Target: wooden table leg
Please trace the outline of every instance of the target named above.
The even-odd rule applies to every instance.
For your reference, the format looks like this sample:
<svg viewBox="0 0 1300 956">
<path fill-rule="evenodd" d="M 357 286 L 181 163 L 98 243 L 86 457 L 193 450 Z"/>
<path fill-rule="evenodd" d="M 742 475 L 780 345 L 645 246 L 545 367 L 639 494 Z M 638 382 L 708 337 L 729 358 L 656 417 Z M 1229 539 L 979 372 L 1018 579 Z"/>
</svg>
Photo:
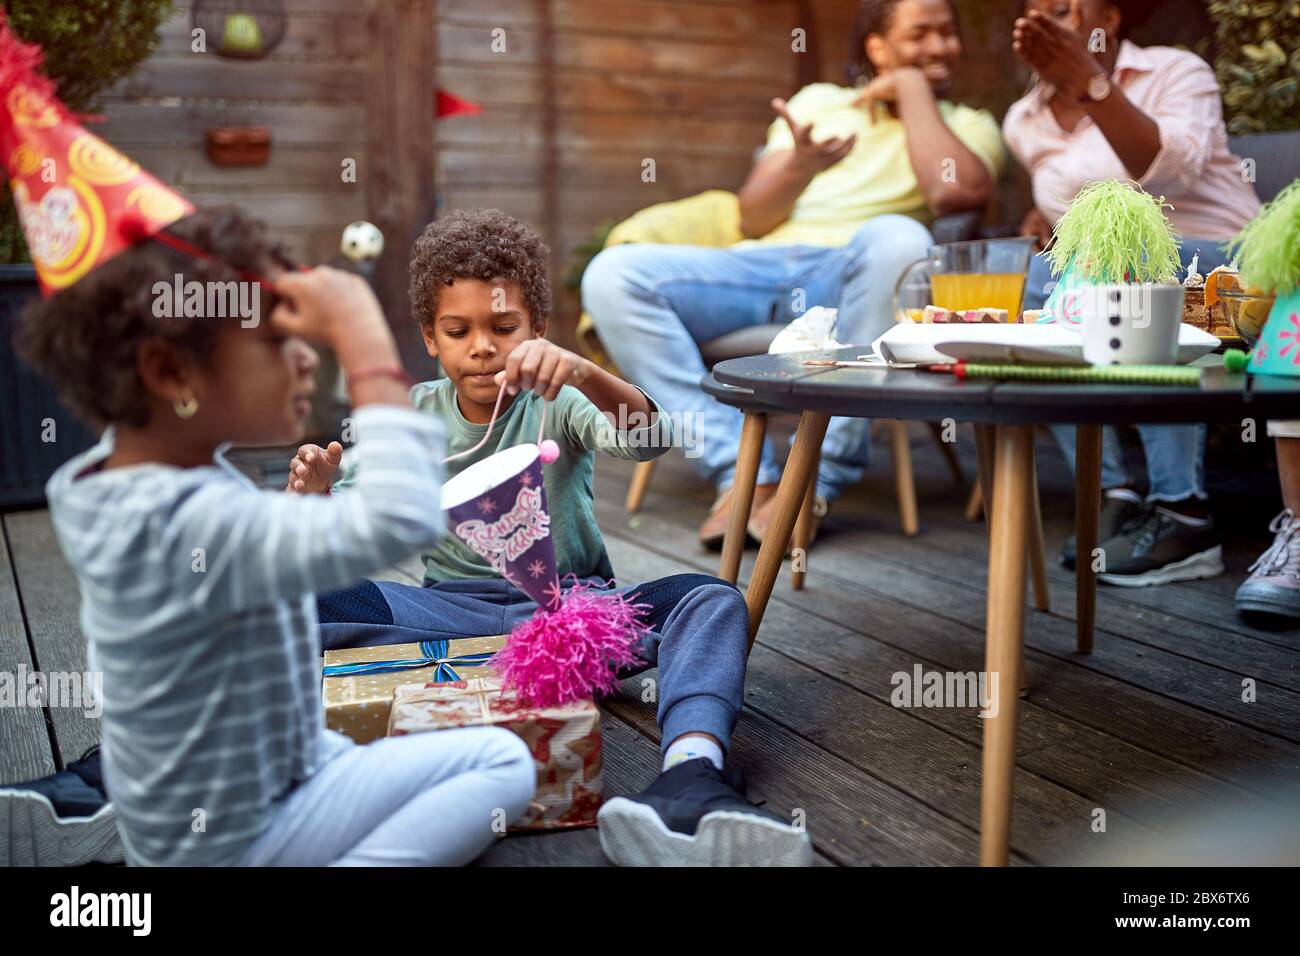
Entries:
<svg viewBox="0 0 1300 956">
<path fill-rule="evenodd" d="M 625 502 L 625 510 L 630 514 L 636 514 L 641 507 L 658 459 L 652 459 L 648 461 L 639 462 L 635 467 Z"/>
<path fill-rule="evenodd" d="M 1036 460 L 1031 460 L 1031 506 L 1029 520 L 1027 525 L 1029 558 L 1035 604 L 1039 611 L 1050 612 L 1050 594 L 1047 575 L 1040 497 L 1036 469 Z"/>
<path fill-rule="evenodd" d="M 1098 527 L 1101 499 L 1102 425 L 1079 425 L 1076 430 L 1076 588 L 1077 596 L 1076 619 L 1076 645 L 1078 653 L 1092 653 L 1095 622 L 1097 581 L 1094 566 L 1094 552 L 1098 545 Z"/>
<path fill-rule="evenodd" d="M 749 645 L 751 649 L 773 588 L 809 481 L 814 480 L 815 464 L 830 418 L 826 413 L 804 411 L 801 416 L 794 444 L 777 491 L 771 523 L 764 537 L 746 594 L 750 620 Z"/>
<path fill-rule="evenodd" d="M 733 584 L 737 581 L 746 538 L 746 526 L 752 505 L 757 475 L 769 417 L 765 413 L 745 412 L 733 484 L 732 509 L 725 535 L 719 573 L 719 577 Z"/>
<path fill-rule="evenodd" d="M 808 482 L 800 511 L 795 525 L 792 558 L 792 590 L 802 590 L 807 572 L 808 554 L 812 535 L 813 515 L 816 493 L 816 478 L 820 461 L 820 447 L 815 452 L 813 467 L 813 479 Z"/>
<path fill-rule="evenodd" d="M 900 420 L 890 420 L 889 425 L 892 457 L 901 527 L 905 536 L 916 536 L 919 531 L 919 521 L 910 442 L 906 424 Z"/>
<path fill-rule="evenodd" d="M 1018 709 L 1026 568 L 1026 524 L 1031 503 L 1030 484 L 1033 468 L 1033 430 L 1031 426 L 999 426 L 996 432 L 988 595 L 985 673 L 994 713 L 986 719 L 983 734 L 983 769 L 981 799 L 981 865 L 1006 866 L 1009 852 Z"/>
</svg>

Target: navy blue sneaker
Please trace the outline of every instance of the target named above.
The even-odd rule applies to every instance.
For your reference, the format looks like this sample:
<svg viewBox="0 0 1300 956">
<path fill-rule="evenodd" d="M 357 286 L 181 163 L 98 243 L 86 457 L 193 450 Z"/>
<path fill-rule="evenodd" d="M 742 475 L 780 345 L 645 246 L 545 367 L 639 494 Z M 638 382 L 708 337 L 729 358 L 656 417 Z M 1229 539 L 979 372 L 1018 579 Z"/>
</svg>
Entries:
<svg viewBox="0 0 1300 956">
<path fill-rule="evenodd" d="M 0 788 L 0 866 L 74 866 L 93 862 L 120 863 L 123 857 L 114 810 L 104 791 L 99 749 L 96 745 L 62 771 L 40 779 Z"/>
<path fill-rule="evenodd" d="M 740 776 L 731 770 L 719 771 L 707 757 L 683 762 L 661 774 L 641 795 L 609 799 L 597 814 L 602 850 L 618 866 L 806 866 L 811 863 L 812 847 L 807 833 L 778 816 L 745 800 Z"/>
</svg>

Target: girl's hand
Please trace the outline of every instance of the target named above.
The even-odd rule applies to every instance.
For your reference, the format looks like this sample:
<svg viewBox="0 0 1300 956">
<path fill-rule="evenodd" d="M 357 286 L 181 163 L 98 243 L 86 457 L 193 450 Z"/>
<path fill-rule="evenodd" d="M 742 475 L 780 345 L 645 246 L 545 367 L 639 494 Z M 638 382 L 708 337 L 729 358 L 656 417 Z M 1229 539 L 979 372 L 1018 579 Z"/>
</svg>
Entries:
<svg viewBox="0 0 1300 956">
<path fill-rule="evenodd" d="M 280 332 L 333 346 L 340 344 L 357 335 L 391 338 L 380 305 L 368 283 L 360 277 L 334 268 L 320 266 L 304 272 L 283 272 L 274 280 L 274 290 L 280 300 L 271 313 L 271 322 Z"/>
<path fill-rule="evenodd" d="M 329 491 L 340 464 L 343 449 L 340 443 L 336 441 L 330 443 L 325 450 L 314 444 L 306 444 L 300 447 L 297 454 L 291 461 L 287 491 L 303 494 L 317 493 L 322 494 Z"/>
<path fill-rule="evenodd" d="M 498 385 L 505 381 L 508 394 L 514 395 L 522 389 L 535 391 L 548 401 L 554 401 L 564 383 L 580 386 L 587 376 L 588 364 L 586 360 L 545 339 L 535 338 L 526 341 L 515 348 L 507 358 L 506 367 L 495 376 Z"/>
<path fill-rule="evenodd" d="M 1088 50 L 1086 38 L 1066 25 L 1037 11 L 1031 11 L 1027 16 L 1016 20 L 1013 32 L 1013 48 L 1019 58 L 1029 66 L 1043 79 L 1068 96 L 1077 100 L 1082 98 L 1092 77 L 1106 72 Z"/>
<path fill-rule="evenodd" d="M 849 154 L 856 142 L 856 134 L 851 134 L 847 137 L 834 137 L 823 142 L 814 142 L 812 138 L 813 127 L 811 123 L 799 124 L 790 113 L 785 100 L 778 98 L 771 101 L 772 107 L 785 121 L 789 127 L 794 141 L 794 161 L 813 176 L 833 166 Z"/>
</svg>

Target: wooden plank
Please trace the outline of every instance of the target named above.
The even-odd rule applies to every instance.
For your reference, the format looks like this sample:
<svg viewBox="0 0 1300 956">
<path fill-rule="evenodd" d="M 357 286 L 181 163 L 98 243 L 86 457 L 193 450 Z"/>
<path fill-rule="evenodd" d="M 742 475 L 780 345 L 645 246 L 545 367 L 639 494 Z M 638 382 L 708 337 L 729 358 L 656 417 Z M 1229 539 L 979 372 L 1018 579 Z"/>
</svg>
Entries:
<svg viewBox="0 0 1300 956">
<path fill-rule="evenodd" d="M 90 127 L 96 134 L 128 150 L 137 145 L 167 145 L 188 142 L 198 145 L 204 143 L 207 130 L 212 127 L 258 125 L 272 129 L 273 145 L 314 146 L 329 144 L 357 144 L 353 148 L 361 150 L 366 141 L 367 108 L 362 104 L 334 104 L 326 106 L 274 104 L 270 105 L 220 105 L 201 103 L 174 104 L 168 101 L 160 104 L 121 103 L 115 105 L 105 121 Z"/>
<path fill-rule="evenodd" d="M 372 50 L 365 116 L 357 130 L 365 135 L 367 218 L 385 234 L 385 250 L 377 263 L 373 283 L 395 337 L 405 367 L 415 376 L 428 376 L 433 368 L 410 314 L 408 265 L 411 244 L 436 213 L 435 155 L 436 147 L 433 110 L 411 110 L 409 104 L 429 101 L 437 60 L 434 24 L 435 0 L 393 0 L 375 5 L 368 27 Z"/>
<path fill-rule="evenodd" d="M 440 151 L 439 162 L 440 182 L 447 188 L 458 186 L 496 186 L 537 187 L 542 179 L 537 156 L 528 152 L 506 156 L 492 149 L 448 146 Z M 681 198 L 708 188 L 728 188 L 734 191 L 742 184 L 751 167 L 750 157 L 743 153 L 728 155 L 702 155 L 678 151 L 666 152 L 657 149 L 654 154 L 656 183 L 672 192 L 672 198 Z M 562 153 L 557 171 L 558 183 L 566 189 L 570 199 L 578 200 L 586 188 L 619 186 L 629 194 L 636 194 L 649 184 L 642 182 L 644 151 L 608 148 L 591 154 Z"/>
<path fill-rule="evenodd" d="M 872 697 L 810 668 L 797 659 L 758 645 L 750 657 L 745 683 L 746 706 L 845 760 L 874 777 L 923 800 L 928 806 L 977 831 L 979 826 L 980 748 L 977 741 L 963 740 L 924 721 L 913 711 L 894 707 L 887 693 Z M 1017 771 L 1014 847 L 1040 863 L 1060 854 L 1071 841 L 1086 832 L 1096 802 L 1021 768 Z M 636 539 L 606 538 L 610 554 L 625 583 L 681 572 L 679 563 L 642 548 Z M 805 647 L 819 643 L 827 624 L 796 614 L 782 620 L 781 629 L 792 643 Z M 1110 814 L 1109 834 L 1151 838 L 1154 831 L 1117 811 Z M 970 708 L 956 713 L 978 733 L 979 719 Z M 879 681 L 880 669 L 871 675 Z"/>
<path fill-rule="evenodd" d="M 290 13 L 286 32 L 280 44 L 259 62 L 285 62 L 361 60 L 367 55 L 366 20 L 360 4 L 346 0 L 311 0 Z M 177 5 L 175 13 L 161 26 L 159 46 L 153 56 L 164 58 L 207 57 L 236 69 L 248 65 L 249 61 L 223 57 L 216 53 L 221 37 L 207 37 L 207 53 L 193 53 L 192 48 L 192 23 L 191 5 Z"/>
<path fill-rule="evenodd" d="M 48 676 L 59 674 L 84 674 L 86 670 L 86 645 L 79 626 L 79 585 L 59 549 L 47 510 L 8 514 L 3 521 L 12 553 L 15 576 L 27 617 L 33 649 L 33 664 Z M 60 766 L 80 758 L 83 752 L 100 741 L 100 719 L 86 715 L 82 708 L 63 706 L 48 708 L 48 719 L 53 728 L 58 752 L 55 756 Z"/>
<path fill-rule="evenodd" d="M 225 167 L 212 164 L 199 144 L 164 145 L 156 144 L 138 147 L 132 150 L 132 158 L 156 176 L 168 183 L 184 189 L 218 187 L 241 191 L 251 189 L 287 189 L 293 191 L 355 192 L 364 190 L 366 168 L 360 142 L 302 146 L 274 145 L 266 165 L 254 167 Z M 357 183 L 343 183 L 343 161 L 346 157 L 357 161 Z"/>
<path fill-rule="evenodd" d="M 111 111 L 114 102 L 138 98 L 183 97 L 189 98 L 219 96 L 224 99 L 248 99 L 266 102 L 275 100 L 302 99 L 351 102 L 357 100 L 357 91 L 365 87 L 365 64 L 333 61 L 317 62 L 289 62 L 269 60 L 242 62 L 201 55 L 168 59 L 155 55 L 109 90 L 103 101 Z M 432 91 L 429 98 L 429 109 L 434 108 Z"/>
<path fill-rule="evenodd" d="M 554 20 L 568 30 L 601 33 L 636 31 L 637 35 L 729 39 L 742 36 L 773 44 L 790 45 L 790 31 L 796 24 L 796 4 L 791 2 L 725 6 L 655 0 L 652 4 L 640 0 L 553 0 Z M 537 13 L 530 0 L 441 0 L 438 13 L 440 23 L 488 25 L 500 24 L 529 25 L 537 22 Z"/>
<path fill-rule="evenodd" d="M 1179 602 L 1195 603 L 1184 587 L 1173 585 L 1160 588 L 1141 589 L 1107 588 L 1098 594 L 1099 619 L 1109 632 L 1120 631 L 1119 639 L 1163 650 L 1246 677 L 1258 680 L 1260 684 L 1300 692 L 1300 660 L 1293 649 L 1257 639 L 1243 624 L 1244 633 L 1229 631 L 1216 622 L 1210 624 Z M 937 517 L 931 526 L 931 534 L 881 547 L 867 537 L 855 538 L 851 546 L 862 555 L 912 568 L 928 566 L 936 578 L 955 579 L 970 585 L 982 586 L 986 572 L 979 554 L 979 528 Z M 1062 601 L 1055 613 L 1068 621 L 1074 620 L 1074 575 L 1049 561 L 1048 575 L 1052 590 Z M 1136 591 L 1167 591 L 1159 610 L 1136 598 Z M 845 517 L 855 516 L 854 502 L 846 502 L 846 508 L 836 510 Z"/>
<path fill-rule="evenodd" d="M 767 82 L 643 74 L 616 70 L 558 69 L 557 74 L 556 105 L 566 112 L 635 112 L 639 113 L 694 112 L 771 116 L 770 98 L 788 91 Z M 535 109 L 541 104 L 540 68 L 533 65 L 499 65 L 465 66 L 443 63 L 438 73 L 437 86 L 479 103 L 488 111 L 502 107 L 529 107 Z"/>
<path fill-rule="evenodd" d="M 1027 715 L 1041 705 L 1047 722 L 1064 725 L 1071 733 L 1053 738 L 1063 745 L 1092 727 L 1153 757 L 1162 757 L 1181 765 L 1184 773 L 1199 772 L 1250 790 L 1264 776 L 1300 780 L 1300 746 L 1128 683 L 1071 665 L 1031 648 L 1026 653 L 1032 692 L 1022 711 Z M 819 541 L 805 592 L 790 592 L 779 584 L 773 600 L 793 604 L 802 612 L 856 631 L 855 648 L 864 637 L 884 643 L 948 670 L 982 670 L 982 632 L 978 625 L 983 601 L 971 598 L 963 615 L 935 620 L 929 613 L 867 586 L 877 583 L 875 573 L 866 574 L 860 557 L 851 562 L 852 579 L 825 567 L 834 549 Z M 676 506 L 688 521 L 698 521 L 704 507 L 682 509 L 686 464 L 669 455 L 670 468 L 659 468 L 644 510 L 635 518 L 638 541 L 707 571 L 711 565 L 691 560 L 698 552 L 690 525 L 677 525 L 659 514 Z M 628 520 L 615 505 L 626 485 L 597 471 L 597 512 L 606 530 Z M 782 650 L 780 628 L 765 628 L 759 639 Z M 660 473 L 669 473 L 678 468 L 678 481 L 659 483 Z M 870 593 L 870 616 L 863 617 L 863 597 Z M 1059 780 L 1079 790 L 1086 781 Z M 695 494 L 708 491 L 696 481 Z M 1022 720 L 1022 742 L 1029 723 Z M 1039 771 L 1051 776 L 1051 766 Z M 1139 761 L 1132 772 L 1143 769 Z"/>
<path fill-rule="evenodd" d="M 291 191 L 271 190 L 240 190 L 235 188 L 205 187 L 187 189 L 186 194 L 194 203 L 205 204 L 235 203 L 243 206 L 275 228 L 302 228 L 333 227 L 339 231 L 351 221 L 367 218 L 366 197 L 359 186 L 341 186 L 328 192 L 317 190 Z"/>
<path fill-rule="evenodd" d="M 57 770 L 53 757 L 43 711 L 40 707 L 27 706 L 27 688 L 25 676 L 35 669 L 31 656 L 16 582 L 9 556 L 6 529 L 0 525 L 0 680 L 7 683 L 15 697 L 13 704 L 0 707 L 0 786 L 45 776 Z"/>
</svg>

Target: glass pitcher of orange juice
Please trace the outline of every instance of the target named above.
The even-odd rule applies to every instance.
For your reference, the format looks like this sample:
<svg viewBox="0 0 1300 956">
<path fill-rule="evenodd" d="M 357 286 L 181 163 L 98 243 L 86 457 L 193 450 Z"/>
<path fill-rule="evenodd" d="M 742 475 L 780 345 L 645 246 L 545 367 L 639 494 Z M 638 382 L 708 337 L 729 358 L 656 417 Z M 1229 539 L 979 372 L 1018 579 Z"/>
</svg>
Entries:
<svg viewBox="0 0 1300 956">
<path fill-rule="evenodd" d="M 1000 309 L 1007 311 L 1008 321 L 1019 321 L 1027 272 L 1034 245 L 1033 237 L 981 240 L 931 246 L 929 256 L 907 266 L 896 286 L 896 311 L 911 316 L 915 303 L 901 303 L 899 299 L 901 291 L 916 288 L 922 275 L 928 274 L 933 306 L 948 310 Z"/>
</svg>

